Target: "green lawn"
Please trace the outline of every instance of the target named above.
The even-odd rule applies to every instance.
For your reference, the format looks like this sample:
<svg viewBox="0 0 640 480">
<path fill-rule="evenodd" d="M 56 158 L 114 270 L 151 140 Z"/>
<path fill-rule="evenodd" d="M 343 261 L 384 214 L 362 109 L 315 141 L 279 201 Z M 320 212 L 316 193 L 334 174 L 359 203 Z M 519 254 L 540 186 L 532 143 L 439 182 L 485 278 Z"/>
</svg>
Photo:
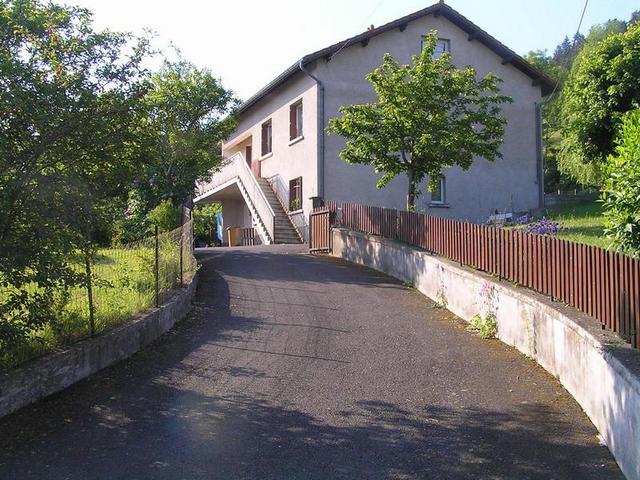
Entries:
<svg viewBox="0 0 640 480">
<path fill-rule="evenodd" d="M 154 248 L 148 245 L 139 245 L 135 248 L 109 248 L 100 250 L 93 269 L 93 289 L 94 295 L 96 334 L 104 332 L 127 321 L 135 314 L 152 306 L 155 300 Z M 86 288 L 78 287 L 59 294 L 56 318 L 48 325 L 37 331 L 32 332 L 27 343 L 0 357 L 0 367 L 8 368 L 75 342 L 90 335 L 89 308 Z M 169 292 L 179 281 L 179 248 L 176 243 L 168 241 L 160 244 L 159 254 L 160 262 L 159 286 L 161 292 Z M 194 264 L 186 253 L 183 258 L 185 271 Z M 184 275 L 186 280 L 191 276 L 190 272 Z"/>
<path fill-rule="evenodd" d="M 571 241 L 607 248 L 611 242 L 604 234 L 604 220 L 602 206 L 599 202 L 594 202 L 589 204 L 567 205 L 558 206 L 550 208 L 545 211 L 546 218 L 554 220 L 558 222 L 560 227 L 559 237 Z"/>
</svg>

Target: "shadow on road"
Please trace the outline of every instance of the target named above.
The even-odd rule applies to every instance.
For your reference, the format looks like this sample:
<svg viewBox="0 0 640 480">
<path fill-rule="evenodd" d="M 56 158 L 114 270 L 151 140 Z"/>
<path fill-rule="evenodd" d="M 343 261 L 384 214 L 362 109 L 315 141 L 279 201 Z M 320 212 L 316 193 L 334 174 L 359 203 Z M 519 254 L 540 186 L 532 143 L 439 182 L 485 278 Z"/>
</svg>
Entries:
<svg viewBox="0 0 640 480">
<path fill-rule="evenodd" d="M 296 404 L 295 395 L 284 399 L 262 393 L 256 382 L 280 382 L 282 372 L 272 371 L 266 363 L 270 356 L 288 356 L 289 360 L 348 368 L 349 361 L 328 355 L 303 355 L 253 348 L 265 364 L 243 361 L 249 349 L 239 346 L 266 325 L 259 308 L 244 298 L 240 308 L 232 306 L 239 296 L 230 287 L 238 271 L 233 262 L 261 262 L 263 268 L 241 272 L 248 282 L 273 282 L 287 278 L 296 283 L 321 280 L 318 284 L 304 286 L 305 292 L 323 291 L 325 282 L 352 282 L 367 287 L 404 288 L 392 279 L 363 270 L 355 276 L 347 265 L 308 256 L 292 262 L 285 256 L 259 252 L 260 258 L 241 258 L 248 253 L 237 252 L 210 269 L 216 254 L 205 254 L 196 308 L 193 314 L 152 347 L 74 387 L 0 421 L 0 478 L 130 479 L 253 478 L 257 479 L 510 478 L 617 478 L 609 453 L 596 444 L 576 444 L 557 433 L 572 430 L 563 408 L 529 402 L 506 411 L 427 404 L 407 406 L 371 398 L 343 404 L 338 412 L 305 411 Z M 291 321 L 269 322 L 279 328 L 316 330 L 326 335 L 350 335 L 351 329 Z M 325 398 L 337 397 L 346 385 L 334 384 L 320 394 Z M 243 385 L 244 391 L 226 385 Z"/>
</svg>

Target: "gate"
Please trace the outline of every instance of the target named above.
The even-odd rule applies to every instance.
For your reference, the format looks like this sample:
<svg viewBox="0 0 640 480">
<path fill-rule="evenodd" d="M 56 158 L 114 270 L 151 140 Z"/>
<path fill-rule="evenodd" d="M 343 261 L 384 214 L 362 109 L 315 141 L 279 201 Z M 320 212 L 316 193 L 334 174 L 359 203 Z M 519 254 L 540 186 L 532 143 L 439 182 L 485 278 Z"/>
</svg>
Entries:
<svg viewBox="0 0 640 480">
<path fill-rule="evenodd" d="M 330 209 L 322 207 L 313 210 L 310 214 L 309 223 L 309 251 L 312 253 L 325 253 L 331 251 L 331 238 L 330 215 Z"/>
</svg>

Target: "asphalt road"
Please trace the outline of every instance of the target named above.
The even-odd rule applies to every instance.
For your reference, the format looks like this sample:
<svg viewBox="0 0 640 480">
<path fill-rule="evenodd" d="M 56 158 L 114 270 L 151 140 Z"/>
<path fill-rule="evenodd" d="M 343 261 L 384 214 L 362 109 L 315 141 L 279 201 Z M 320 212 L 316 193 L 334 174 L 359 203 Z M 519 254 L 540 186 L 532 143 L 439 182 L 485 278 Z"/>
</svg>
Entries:
<svg viewBox="0 0 640 480">
<path fill-rule="evenodd" d="M 461 322 L 436 307 L 422 295 L 379 273 L 333 259 L 304 255 L 298 246 L 202 250 L 201 281 L 193 314 L 144 352 L 60 393 L 0 421 L 0 479 L 414 479 L 508 478 L 607 479 L 622 478 L 608 450 L 598 444 L 596 429 L 558 382 L 534 363 L 500 342 L 483 340 L 466 331 Z"/>
</svg>

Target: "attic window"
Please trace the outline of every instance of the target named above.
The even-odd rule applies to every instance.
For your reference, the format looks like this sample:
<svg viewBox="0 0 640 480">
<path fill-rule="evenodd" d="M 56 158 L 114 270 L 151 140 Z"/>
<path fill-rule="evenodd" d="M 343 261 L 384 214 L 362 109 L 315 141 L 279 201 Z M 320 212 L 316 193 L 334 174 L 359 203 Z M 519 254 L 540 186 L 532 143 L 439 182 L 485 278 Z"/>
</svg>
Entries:
<svg viewBox="0 0 640 480">
<path fill-rule="evenodd" d="M 432 57 L 434 59 L 438 58 L 441 55 L 446 52 L 450 52 L 450 42 L 448 39 L 444 39 L 438 38 L 435 47 Z M 424 48 L 424 44 L 425 36 L 422 37 L 421 47 Z"/>
</svg>

